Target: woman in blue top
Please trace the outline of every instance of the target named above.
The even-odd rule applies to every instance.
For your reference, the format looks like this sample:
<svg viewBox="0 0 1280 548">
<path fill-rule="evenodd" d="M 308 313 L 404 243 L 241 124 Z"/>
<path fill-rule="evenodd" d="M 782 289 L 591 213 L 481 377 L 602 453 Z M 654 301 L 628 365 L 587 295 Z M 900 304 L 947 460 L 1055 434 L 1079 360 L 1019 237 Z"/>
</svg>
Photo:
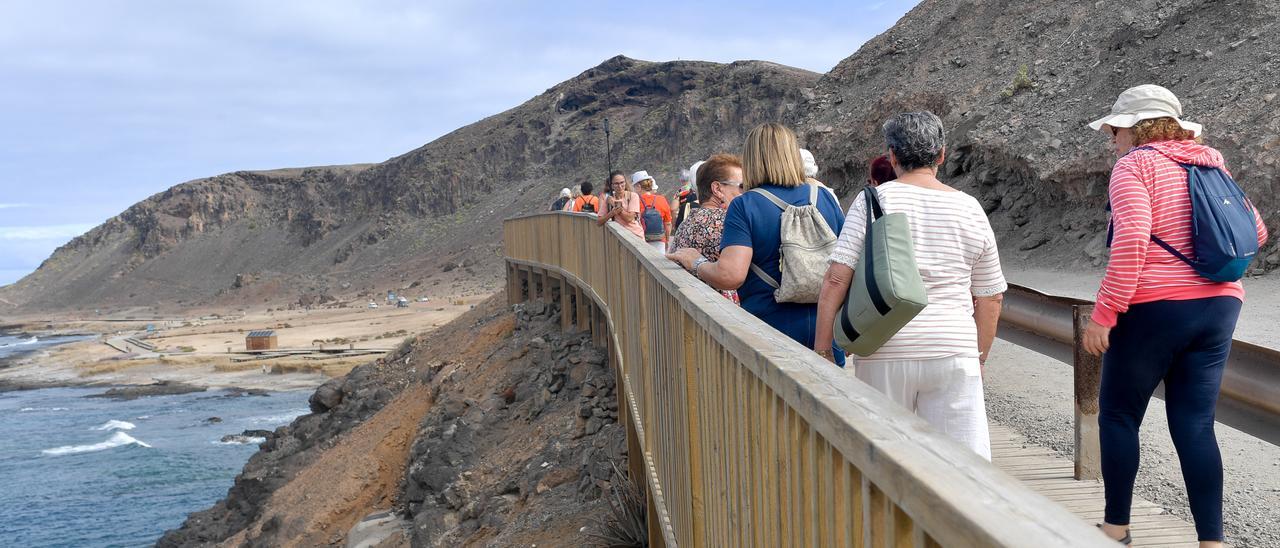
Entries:
<svg viewBox="0 0 1280 548">
<path fill-rule="evenodd" d="M 725 218 L 719 261 L 709 261 L 696 250 L 684 247 L 667 256 L 716 289 L 738 291 L 742 307 L 774 328 L 809 348 L 813 347 L 816 331 L 816 303 L 778 303 L 774 297 L 774 288 L 749 270 L 753 263 L 775 279 L 781 279 L 780 258 L 782 210 L 765 197 L 752 192 L 746 192 L 731 203 Z M 747 135 L 743 153 L 744 190 L 759 188 L 792 205 L 809 205 L 810 188 L 805 179 L 804 168 L 795 134 L 781 124 L 771 123 L 756 127 Z M 839 234 L 845 222 L 840 207 L 830 192 L 818 192 L 816 205 L 833 233 Z M 833 346 L 836 363 L 844 366 L 844 352 Z"/>
</svg>

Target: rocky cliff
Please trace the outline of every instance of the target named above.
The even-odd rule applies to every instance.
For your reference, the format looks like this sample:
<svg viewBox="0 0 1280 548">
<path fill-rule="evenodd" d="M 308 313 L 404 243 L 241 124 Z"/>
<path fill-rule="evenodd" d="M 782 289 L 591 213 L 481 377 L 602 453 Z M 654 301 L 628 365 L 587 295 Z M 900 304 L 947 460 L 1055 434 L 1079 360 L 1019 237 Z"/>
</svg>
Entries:
<svg viewBox="0 0 1280 548">
<path fill-rule="evenodd" d="M 670 186 L 679 169 L 713 152 L 738 149 L 746 130 L 758 123 L 790 117 L 819 75 L 770 63 L 644 62 L 617 56 L 512 109 L 457 130 L 418 149 L 379 164 L 233 173 L 181 184 L 141 202 L 56 251 L 35 273 L 0 291 L 0 299 L 25 307 L 66 308 L 149 306 L 168 308 L 209 304 L 238 304 L 317 293 L 400 288 L 448 265 L 464 265 L 469 282 L 495 287 L 502 218 L 544 209 L 560 188 L 586 180 L 603 181 L 606 170 L 603 118 L 611 121 L 614 166 L 648 170 Z"/>
<path fill-rule="evenodd" d="M 1280 218 L 1274 185 L 1280 172 L 1274 151 L 1280 144 L 1280 103 L 1275 101 L 1280 79 L 1280 46 L 1276 26 L 1280 1 L 1246 1 L 1022 2 L 1010 0 L 927 0 L 824 76 L 794 121 L 824 168 L 822 176 L 847 196 L 865 184 L 867 160 L 884 152 L 879 126 L 889 116 L 900 111 L 928 109 L 942 116 L 948 131 L 949 158 L 941 177 L 980 198 L 1002 240 L 1003 259 L 1014 264 L 1034 259 L 1037 266 L 1086 267 L 1104 262 L 1105 195 L 1110 169 L 1115 159 L 1106 137 L 1084 126 L 1107 113 L 1119 92 L 1137 84 L 1156 83 L 1168 87 L 1182 99 L 1185 118 L 1205 124 L 1205 143 L 1222 149 L 1230 168 L 1274 228 Z M 1274 269 L 1280 262 L 1273 243 L 1254 266 Z"/>
</svg>

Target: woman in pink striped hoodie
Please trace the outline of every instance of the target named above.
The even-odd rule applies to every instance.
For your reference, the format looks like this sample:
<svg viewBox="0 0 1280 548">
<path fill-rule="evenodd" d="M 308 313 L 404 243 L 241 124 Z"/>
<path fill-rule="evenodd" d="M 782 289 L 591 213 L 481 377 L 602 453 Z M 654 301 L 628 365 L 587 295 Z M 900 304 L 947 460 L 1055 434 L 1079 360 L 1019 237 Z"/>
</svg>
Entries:
<svg viewBox="0 0 1280 548">
<path fill-rule="evenodd" d="M 1109 184 L 1113 234 L 1110 257 L 1084 341 L 1085 350 L 1103 355 L 1099 421 L 1106 503 L 1104 533 L 1128 544 L 1132 491 L 1139 464 L 1138 431 L 1149 400 L 1158 384 L 1164 380 L 1166 408 L 1171 436 L 1179 456 L 1191 508 L 1201 546 L 1222 546 L 1222 463 L 1214 431 L 1214 408 L 1245 291 L 1239 282 L 1213 282 L 1198 275 L 1192 267 L 1155 243 L 1153 235 L 1188 257 L 1194 257 L 1191 203 L 1185 164 L 1226 169 L 1220 152 L 1201 143 L 1201 125 L 1181 120 L 1181 103 L 1167 88 L 1145 84 L 1122 92 L 1107 116 L 1089 125 L 1109 136 L 1118 156 Z M 1259 246 L 1267 239 L 1267 229 L 1254 210 Z"/>
</svg>

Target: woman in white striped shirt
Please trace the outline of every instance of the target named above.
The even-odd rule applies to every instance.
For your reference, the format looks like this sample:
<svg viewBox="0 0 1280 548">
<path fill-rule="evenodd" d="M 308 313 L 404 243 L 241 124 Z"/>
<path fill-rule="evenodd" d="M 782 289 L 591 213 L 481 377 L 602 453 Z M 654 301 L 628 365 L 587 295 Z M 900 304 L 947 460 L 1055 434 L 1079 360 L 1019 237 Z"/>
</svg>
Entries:
<svg viewBox="0 0 1280 548">
<path fill-rule="evenodd" d="M 933 427 L 990 460 L 990 443 L 984 405 L 981 370 L 994 339 L 1002 298 L 1007 286 L 1001 270 L 994 234 L 980 204 L 972 197 L 937 180 L 937 172 L 945 157 L 945 133 L 940 118 L 928 112 L 898 114 L 883 125 L 889 157 L 898 179 L 864 191 L 875 191 L 886 212 L 907 214 L 918 268 L 925 284 L 929 305 L 871 356 L 855 359 L 855 375 L 927 420 Z M 816 350 L 830 347 L 835 316 L 845 300 L 863 245 L 867 215 L 865 201 L 860 194 L 853 202 L 829 264 L 818 306 Z"/>
</svg>

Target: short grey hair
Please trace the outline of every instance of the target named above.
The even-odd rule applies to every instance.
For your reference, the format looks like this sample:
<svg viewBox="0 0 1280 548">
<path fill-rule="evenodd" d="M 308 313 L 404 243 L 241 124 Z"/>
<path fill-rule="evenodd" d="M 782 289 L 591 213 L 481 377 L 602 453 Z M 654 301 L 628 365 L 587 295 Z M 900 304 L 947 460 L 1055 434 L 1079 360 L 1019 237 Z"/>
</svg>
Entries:
<svg viewBox="0 0 1280 548">
<path fill-rule="evenodd" d="M 946 144 L 945 133 L 941 119 L 930 111 L 900 113 L 885 122 L 883 126 L 883 133 L 888 147 L 893 153 L 902 171 L 935 166 Z"/>
</svg>

